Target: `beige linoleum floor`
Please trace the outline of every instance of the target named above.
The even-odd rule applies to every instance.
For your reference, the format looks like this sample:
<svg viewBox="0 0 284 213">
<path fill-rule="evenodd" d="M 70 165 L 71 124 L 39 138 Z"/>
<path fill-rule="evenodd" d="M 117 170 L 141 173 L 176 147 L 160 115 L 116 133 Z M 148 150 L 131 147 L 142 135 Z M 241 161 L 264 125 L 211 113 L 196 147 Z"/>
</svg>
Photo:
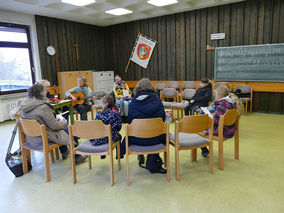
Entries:
<svg viewBox="0 0 284 213">
<path fill-rule="evenodd" d="M 214 143 L 214 172 L 212 176 L 208 171 L 208 159 L 200 157 L 200 150 L 198 156 L 198 162 L 191 164 L 189 151 L 182 151 L 180 155 L 180 170 L 181 180 L 176 182 L 174 168 L 174 151 L 171 146 L 171 182 L 167 182 L 165 175 L 157 174 L 151 174 L 146 170 L 139 167 L 135 156 L 131 156 L 130 169 L 131 186 L 127 186 L 125 160 L 122 160 L 122 170 L 117 172 L 117 164 L 115 160 L 115 185 L 111 188 L 109 173 L 109 158 L 102 160 L 98 157 L 92 159 L 93 169 L 89 171 L 87 162 L 77 166 L 77 184 L 73 185 L 71 170 L 68 160 L 64 161 L 60 160 L 51 165 L 51 182 L 45 183 L 43 154 L 39 153 L 32 153 L 33 168 L 30 173 L 19 178 L 14 178 L 13 174 L 8 170 L 4 162 L 7 146 L 15 121 L 0 123 L 0 212 L 26 212 L 30 213 L 41 212 L 58 212 L 62 213 L 79 212 L 124 212 L 164 212 L 204 212 L 208 213 L 223 212 L 229 213 L 234 212 L 248 213 L 257 212 L 269 213 L 274 212 L 280 213 L 284 212 L 284 115 L 253 113 L 242 116 L 240 126 L 240 160 L 233 160 L 233 141 L 227 141 L 224 147 L 224 161 L 225 171 L 217 170 L 217 142 Z M 170 132 L 174 132 L 174 124 L 172 123 Z M 16 138 L 16 146 L 19 138 Z"/>
</svg>

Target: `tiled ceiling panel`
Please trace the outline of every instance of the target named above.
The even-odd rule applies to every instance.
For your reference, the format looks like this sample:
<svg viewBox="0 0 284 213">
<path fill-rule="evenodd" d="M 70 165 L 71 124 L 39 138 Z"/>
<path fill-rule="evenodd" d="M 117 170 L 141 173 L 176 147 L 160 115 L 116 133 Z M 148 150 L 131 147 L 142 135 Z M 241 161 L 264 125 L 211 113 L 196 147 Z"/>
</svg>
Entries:
<svg viewBox="0 0 284 213">
<path fill-rule="evenodd" d="M 0 10 L 7 10 L 30 14 L 46 16 L 91 24 L 99 26 L 107 26 L 127 22 L 140 19 L 144 19 L 186 11 L 209 7 L 226 4 L 243 1 L 245 0 L 180 0 L 177 4 L 161 7 L 157 7 L 147 3 L 147 0 L 96 0 L 96 2 L 83 7 L 79 7 L 61 2 L 60 0 L 0 0 Z M 133 11 L 134 13 L 122 16 L 115 16 L 105 13 L 106 10 L 116 9 L 114 8 L 124 8 Z"/>
</svg>

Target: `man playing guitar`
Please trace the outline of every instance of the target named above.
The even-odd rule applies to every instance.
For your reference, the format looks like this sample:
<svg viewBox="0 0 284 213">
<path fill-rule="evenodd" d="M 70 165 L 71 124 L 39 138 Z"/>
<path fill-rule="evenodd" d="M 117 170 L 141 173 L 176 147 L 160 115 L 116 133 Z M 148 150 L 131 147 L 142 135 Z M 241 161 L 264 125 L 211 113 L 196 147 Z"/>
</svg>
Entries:
<svg viewBox="0 0 284 213">
<path fill-rule="evenodd" d="M 75 109 L 80 113 L 80 119 L 83 120 L 88 120 L 87 115 L 88 111 L 90 111 L 92 104 L 92 103 L 90 100 L 90 99 L 95 100 L 96 98 L 97 97 L 93 96 L 92 91 L 88 86 L 87 80 L 84 76 L 80 76 L 78 79 L 78 86 L 73 88 L 65 92 L 67 99 L 69 96 L 69 99 L 72 98 L 73 106 L 75 105 Z M 84 98 L 81 97 L 84 96 Z"/>
</svg>

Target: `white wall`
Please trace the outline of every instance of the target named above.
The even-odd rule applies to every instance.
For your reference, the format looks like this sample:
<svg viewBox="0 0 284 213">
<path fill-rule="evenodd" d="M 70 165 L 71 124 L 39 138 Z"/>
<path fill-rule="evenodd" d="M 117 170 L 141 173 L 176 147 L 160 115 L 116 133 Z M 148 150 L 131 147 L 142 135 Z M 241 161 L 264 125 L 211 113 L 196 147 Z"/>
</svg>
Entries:
<svg viewBox="0 0 284 213">
<path fill-rule="evenodd" d="M 32 49 L 32 54 L 36 81 L 42 78 L 41 75 L 41 71 L 39 57 L 38 43 L 37 38 L 35 20 L 35 16 L 33 15 L 25 14 L 14 12 L 0 10 L 0 22 L 2 22 L 18 24 L 26 25 L 30 26 L 31 45 Z M 16 94 L 6 95 L 0 96 L 0 122 L 2 122 L 10 119 L 10 115 L 9 113 L 11 109 L 19 99 L 25 97 L 27 93 L 18 93 L 20 94 Z"/>
</svg>

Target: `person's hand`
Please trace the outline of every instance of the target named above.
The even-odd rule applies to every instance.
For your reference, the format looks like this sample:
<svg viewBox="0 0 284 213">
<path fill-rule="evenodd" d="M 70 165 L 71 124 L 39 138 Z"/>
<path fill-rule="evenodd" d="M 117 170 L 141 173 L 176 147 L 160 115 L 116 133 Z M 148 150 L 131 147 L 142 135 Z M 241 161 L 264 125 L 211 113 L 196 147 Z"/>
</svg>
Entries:
<svg viewBox="0 0 284 213">
<path fill-rule="evenodd" d="M 97 99 L 97 96 L 93 96 L 92 99 L 93 101 Z"/>
<path fill-rule="evenodd" d="M 194 100 L 190 100 L 190 103 L 194 103 Z"/>
<path fill-rule="evenodd" d="M 72 97 L 72 101 L 77 101 L 77 98 L 73 96 Z"/>
<path fill-rule="evenodd" d="M 129 95 L 129 99 L 131 99 L 131 95 Z"/>
</svg>

